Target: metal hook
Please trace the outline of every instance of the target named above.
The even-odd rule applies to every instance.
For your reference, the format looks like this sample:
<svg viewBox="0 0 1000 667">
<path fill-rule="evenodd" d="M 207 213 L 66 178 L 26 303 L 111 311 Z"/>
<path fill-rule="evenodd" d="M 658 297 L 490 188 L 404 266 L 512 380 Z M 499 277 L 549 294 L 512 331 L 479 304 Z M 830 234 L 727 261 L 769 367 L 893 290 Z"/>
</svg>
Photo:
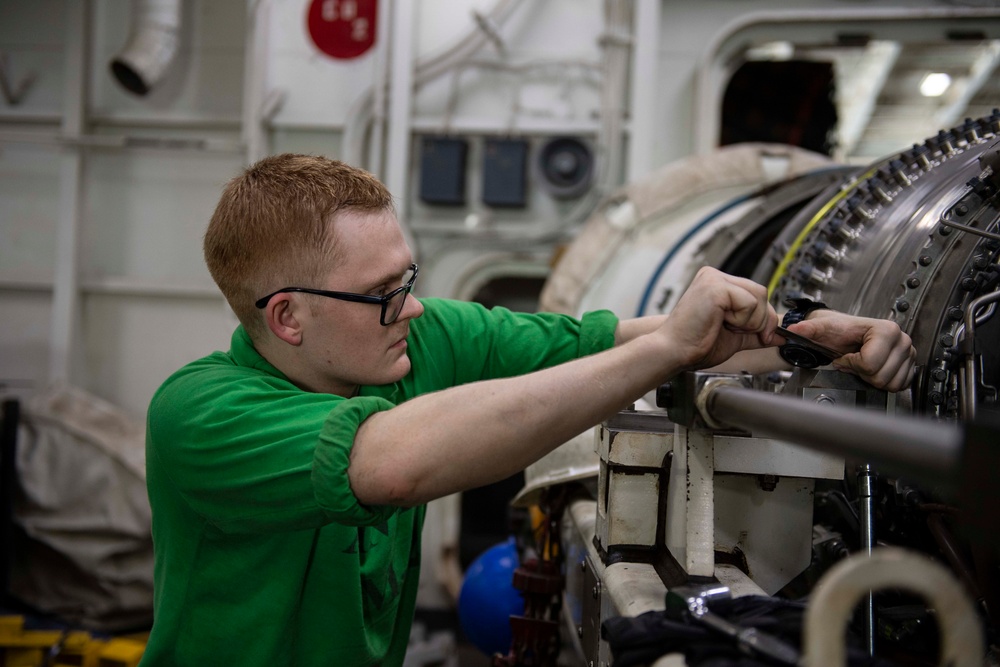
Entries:
<svg viewBox="0 0 1000 667">
<path fill-rule="evenodd" d="M 0 52 L 0 91 L 8 105 L 15 106 L 19 104 L 36 78 L 35 72 L 29 72 L 17 85 L 12 85 L 7 69 L 7 57 L 5 53 Z"/>
</svg>

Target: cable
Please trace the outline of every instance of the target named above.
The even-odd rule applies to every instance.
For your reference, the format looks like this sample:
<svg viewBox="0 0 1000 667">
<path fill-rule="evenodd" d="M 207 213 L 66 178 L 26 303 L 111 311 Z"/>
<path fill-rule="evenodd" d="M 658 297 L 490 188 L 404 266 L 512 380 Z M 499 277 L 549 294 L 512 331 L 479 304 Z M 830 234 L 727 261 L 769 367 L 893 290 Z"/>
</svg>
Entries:
<svg viewBox="0 0 1000 667">
<path fill-rule="evenodd" d="M 810 220 L 798 234 L 776 269 L 768 285 L 768 298 L 772 297 L 778 284 L 787 271 L 788 266 L 793 260 L 809 234 L 814 228 L 834 206 L 845 198 L 857 188 L 859 184 L 863 182 L 876 173 L 880 164 L 856 179 L 830 199 Z"/>
</svg>

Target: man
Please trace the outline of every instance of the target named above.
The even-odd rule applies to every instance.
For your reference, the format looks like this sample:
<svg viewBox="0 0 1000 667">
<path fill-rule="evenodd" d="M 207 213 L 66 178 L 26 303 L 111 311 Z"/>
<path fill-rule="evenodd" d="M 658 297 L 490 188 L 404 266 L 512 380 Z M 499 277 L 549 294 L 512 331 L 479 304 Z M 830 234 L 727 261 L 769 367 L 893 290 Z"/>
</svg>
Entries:
<svg viewBox="0 0 1000 667">
<path fill-rule="evenodd" d="M 778 367 L 776 317 L 762 286 L 708 269 L 700 272 L 671 315 L 618 322 L 610 312 L 590 313 L 579 320 L 555 314 L 520 314 L 452 301 L 408 297 L 418 271 L 396 221 L 389 192 L 370 174 L 324 158 L 280 154 L 260 161 L 227 185 L 205 236 L 205 255 L 210 271 L 241 322 L 228 353 L 216 353 L 186 366 L 166 381 L 152 400 L 148 418 L 147 461 L 155 553 L 155 620 L 143 665 L 399 665 L 403 660 L 416 599 L 424 502 L 508 477 L 578 433 L 609 416 L 682 370 L 715 366 L 732 358 L 740 368 Z M 914 354 L 909 338 L 892 323 L 820 311 L 795 328 L 831 347 L 856 350 L 836 362 L 874 384 L 896 391 L 909 383 Z"/>
</svg>

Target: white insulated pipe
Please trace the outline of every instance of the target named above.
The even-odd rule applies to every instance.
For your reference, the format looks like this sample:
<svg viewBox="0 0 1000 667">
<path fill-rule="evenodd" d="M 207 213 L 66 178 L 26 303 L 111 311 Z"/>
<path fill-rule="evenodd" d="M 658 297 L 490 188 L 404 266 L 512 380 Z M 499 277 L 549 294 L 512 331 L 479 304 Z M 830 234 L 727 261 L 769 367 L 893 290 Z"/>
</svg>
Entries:
<svg viewBox="0 0 1000 667">
<path fill-rule="evenodd" d="M 130 34 L 126 45 L 112 60 L 110 66 L 115 79 L 130 92 L 142 96 L 147 94 L 160 82 L 177 54 L 181 22 L 181 0 L 136 0 L 133 4 Z"/>
<path fill-rule="evenodd" d="M 839 563 L 824 574 L 811 594 L 805 617 L 803 667 L 839 667 L 847 665 L 845 642 L 845 632 L 857 603 L 872 590 L 899 588 L 914 592 L 923 597 L 934 610 L 941 635 L 940 664 L 952 667 L 980 667 L 983 663 L 984 642 L 979 616 L 960 583 L 948 570 L 925 556 L 897 548 L 886 547 L 873 550 L 872 555 L 856 554 Z"/>
</svg>

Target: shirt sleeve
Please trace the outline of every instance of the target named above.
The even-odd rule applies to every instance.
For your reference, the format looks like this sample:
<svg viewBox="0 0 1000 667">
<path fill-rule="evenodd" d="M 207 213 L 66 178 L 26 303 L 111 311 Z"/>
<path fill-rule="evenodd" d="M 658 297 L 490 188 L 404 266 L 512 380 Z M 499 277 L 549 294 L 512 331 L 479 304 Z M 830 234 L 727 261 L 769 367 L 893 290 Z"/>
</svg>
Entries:
<svg viewBox="0 0 1000 667">
<path fill-rule="evenodd" d="M 316 498 L 319 505 L 339 522 L 354 525 L 372 525 L 383 520 L 397 508 L 387 506 L 368 506 L 360 504 L 350 487 L 347 474 L 350 454 L 357 431 L 363 421 L 370 415 L 393 407 L 389 401 L 376 397 L 357 397 L 341 401 L 329 414 L 320 433 L 312 473 Z"/>
<path fill-rule="evenodd" d="M 413 323 L 414 331 L 411 340 L 413 363 L 418 375 L 436 377 L 434 389 L 482 380 L 516 376 L 550 367 L 605 350 L 613 346 L 618 319 L 611 311 L 603 310 L 585 314 L 581 319 L 554 313 L 519 313 L 500 307 L 488 309 L 479 304 L 435 299 L 424 299 L 425 315 Z M 426 391 L 427 387 L 419 387 L 419 393 Z"/>
<path fill-rule="evenodd" d="M 197 372 L 169 381 L 157 394 L 150 407 L 147 430 L 147 463 L 151 501 L 167 484 L 191 510 L 218 529 L 228 533 L 262 533 L 318 527 L 333 522 L 357 526 L 377 524 L 399 509 L 391 506 L 366 506 L 359 503 L 350 488 L 347 469 L 357 427 L 372 413 L 393 408 L 393 402 L 377 397 L 347 398 L 301 391 L 286 381 L 237 367 L 199 377 Z"/>
</svg>

